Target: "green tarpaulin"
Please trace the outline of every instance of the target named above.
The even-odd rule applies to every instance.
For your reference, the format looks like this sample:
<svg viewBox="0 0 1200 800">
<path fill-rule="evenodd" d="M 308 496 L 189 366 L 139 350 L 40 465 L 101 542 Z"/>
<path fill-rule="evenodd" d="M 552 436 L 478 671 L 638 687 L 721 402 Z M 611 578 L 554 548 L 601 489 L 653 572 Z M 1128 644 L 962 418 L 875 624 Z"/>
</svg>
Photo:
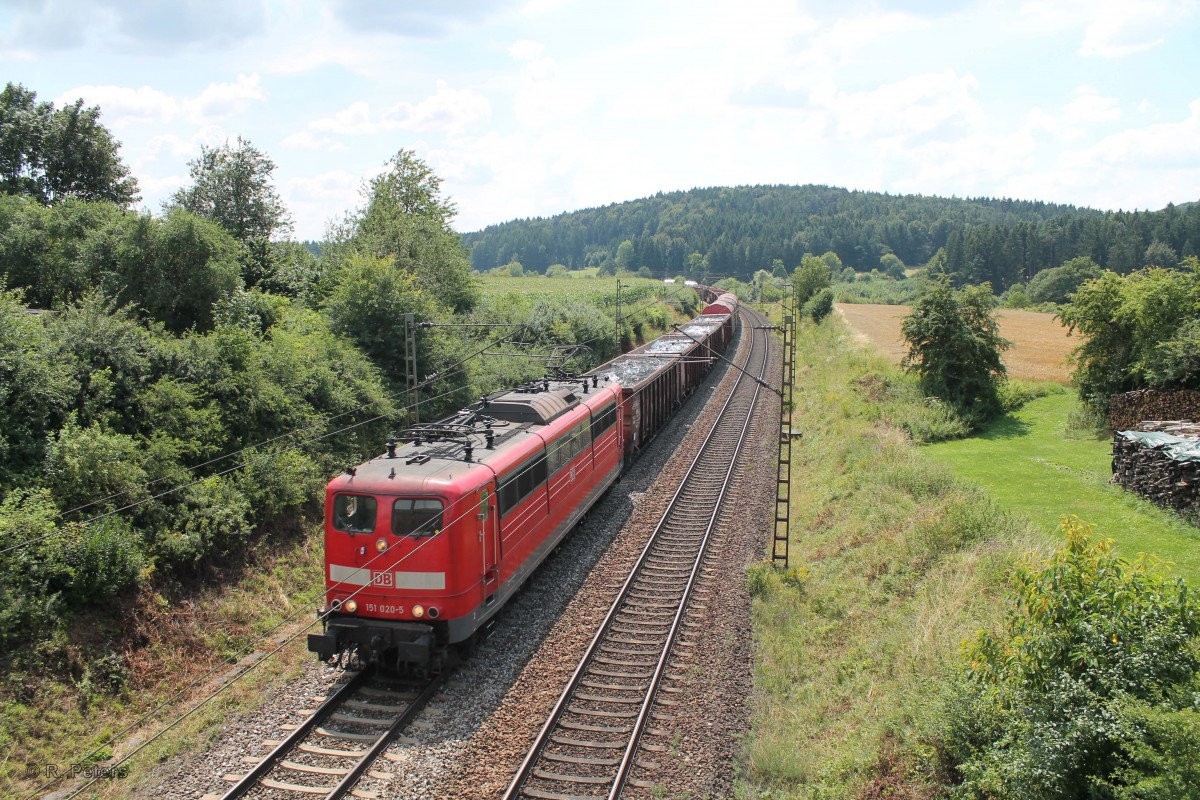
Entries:
<svg viewBox="0 0 1200 800">
<path fill-rule="evenodd" d="M 1173 460 L 1180 461 L 1191 461 L 1200 462 L 1200 440 L 1192 438 L 1187 438 L 1159 432 L 1129 431 L 1119 431 L 1118 435 L 1138 442 L 1144 445 L 1161 451 Z"/>
</svg>

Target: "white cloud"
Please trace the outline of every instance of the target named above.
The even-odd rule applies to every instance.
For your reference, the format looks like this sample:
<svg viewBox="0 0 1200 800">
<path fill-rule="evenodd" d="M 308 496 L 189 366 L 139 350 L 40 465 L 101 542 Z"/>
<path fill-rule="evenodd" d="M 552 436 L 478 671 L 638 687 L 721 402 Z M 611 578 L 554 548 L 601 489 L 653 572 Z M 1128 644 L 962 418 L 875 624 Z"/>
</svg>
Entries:
<svg viewBox="0 0 1200 800">
<path fill-rule="evenodd" d="M 342 170 L 335 170 L 313 175 L 294 177 L 281 182 L 279 188 L 281 197 L 293 216 L 295 230 L 300 238 L 320 237 L 327 228 L 328 224 L 338 219 L 345 213 L 359 205 L 359 192 L 364 177 Z"/>
<path fill-rule="evenodd" d="M 526 0 L 521 10 L 527 16 L 534 17 L 551 12 L 556 11 L 569 5 L 571 0 Z"/>
<path fill-rule="evenodd" d="M 1061 0 L 1057 2 L 1024 2 L 1019 9 L 1019 18 L 1027 26 L 1040 33 L 1054 33 L 1081 28 L 1082 40 L 1077 51 L 1080 56 L 1118 59 L 1160 46 L 1182 18 L 1192 14 L 1197 6 L 1195 0 Z"/>
<path fill-rule="evenodd" d="M 513 44 L 509 49 L 509 54 L 515 59 L 519 61 L 530 61 L 540 56 L 543 51 L 544 47 L 541 43 L 531 40 L 522 40 Z"/>
<path fill-rule="evenodd" d="M 0 40 L 43 52 L 73 50 L 91 44 L 99 45 L 110 51 L 123 52 L 133 46 L 143 52 L 178 54 L 181 49 L 204 49 L 231 45 L 262 34 L 267 24 L 266 3 L 261 0 L 194 0 L 173 3 L 121 0 L 43 0 L 39 2 L 18 2 L 4 3 L 15 9 L 6 15 L 9 28 Z"/>
<path fill-rule="evenodd" d="M 97 105 L 101 107 L 103 123 L 117 129 L 133 124 L 168 123 L 180 114 L 180 102 L 158 89 L 143 85 L 137 89 L 111 85 L 84 85 L 72 89 L 60 95 L 54 102 L 59 107 L 72 103 L 81 97 L 87 106 Z"/>
<path fill-rule="evenodd" d="M 481 25 L 494 16 L 503 14 L 514 4 L 514 0 L 459 0 L 449 3 L 416 3 L 391 0 L 335 0 L 331 7 L 333 14 L 348 28 L 359 32 L 374 33 L 382 31 L 399 36 L 423 38 L 441 38 L 469 27 Z"/>
<path fill-rule="evenodd" d="M 349 106 L 339 111 L 330 117 L 321 118 L 310 123 L 309 127 L 315 130 L 354 135 L 374 133 L 378 128 L 371 120 L 370 104 L 365 101 L 356 101 Z"/>
<path fill-rule="evenodd" d="M 137 155 L 137 164 L 143 164 L 156 161 L 164 153 L 173 160 L 177 160 L 195 155 L 198 151 L 198 142 L 193 139 L 188 139 L 172 134 L 160 134 L 150 138 L 142 149 Z"/>
<path fill-rule="evenodd" d="M 1064 118 L 1070 124 L 1083 125 L 1114 121 L 1120 118 L 1121 114 L 1118 98 L 1102 96 L 1095 87 L 1080 87 L 1076 92 L 1076 97 L 1064 107 Z"/>
<path fill-rule="evenodd" d="M 234 83 L 211 83 L 196 97 L 185 102 L 190 119 L 197 122 L 224 118 L 244 112 L 252 103 L 266 101 L 267 97 L 261 86 L 260 76 L 256 74 L 246 75 L 239 74 Z"/>
<path fill-rule="evenodd" d="M 1073 142 L 1095 137 L 1097 129 L 1121 118 L 1122 114 L 1118 98 L 1101 95 L 1094 87 L 1084 86 L 1076 90 L 1074 99 L 1064 105 L 1058 113 L 1051 113 L 1037 107 L 1030 109 L 1025 116 L 1024 129 L 1031 134 L 1046 133 L 1056 137 L 1063 142 Z"/>
<path fill-rule="evenodd" d="M 285 137 L 280 143 L 282 147 L 304 150 L 331 152 L 346 151 L 347 147 L 342 143 L 328 137 L 318 137 L 307 131 L 301 131 Z"/>
<path fill-rule="evenodd" d="M 577 82 L 561 79 L 559 66 L 553 59 L 543 58 L 528 63 L 523 71 L 521 88 L 514 95 L 514 110 L 520 125 L 536 130 L 554 122 L 573 119 L 584 112 L 593 102 L 592 95 Z"/>
<path fill-rule="evenodd" d="M 438 81 L 436 93 L 414 104 L 401 101 L 383 114 L 373 115 L 370 103 L 359 100 L 330 116 L 313 121 L 308 127 L 314 130 L 350 135 L 366 135 L 389 131 L 438 132 L 453 134 L 461 133 L 489 117 L 491 112 L 490 103 L 484 96 L 469 90 L 459 90 L 448 87 L 444 81 Z"/>
<path fill-rule="evenodd" d="M 490 116 L 491 108 L 487 98 L 469 90 L 458 90 L 449 88 L 444 81 L 437 81 L 437 92 L 416 104 L 399 103 L 384 115 L 380 123 L 382 127 L 422 132 L 440 131 L 450 133 L 460 133 Z"/>
<path fill-rule="evenodd" d="M 1107 167 L 1133 167 L 1156 170 L 1185 169 L 1195 172 L 1200 164 L 1200 99 L 1190 102 L 1188 116 L 1180 121 L 1124 130 L 1105 137 L 1078 157 Z"/>
<path fill-rule="evenodd" d="M 972 95 L 978 88 L 978 81 L 971 75 L 959 76 L 954 70 L 948 69 L 943 72 L 913 76 L 863 92 L 851 93 L 840 92 L 830 99 L 814 98 L 815 104 L 827 106 L 834 116 L 839 136 L 857 139 L 900 137 L 940 133 L 957 126 L 965 126 L 980 120 L 982 111 Z"/>
<path fill-rule="evenodd" d="M 104 122 L 115 128 L 122 128 L 130 125 L 161 124 L 171 123 L 184 116 L 194 123 L 201 124 L 245 112 L 253 102 L 263 102 L 267 100 L 258 75 L 239 75 L 234 83 L 210 83 L 199 95 L 192 97 L 174 97 L 163 91 L 147 85 L 135 88 L 112 85 L 83 85 L 64 92 L 56 99 L 57 106 L 72 102 L 82 97 L 87 105 L 97 105 L 101 107 Z"/>
</svg>

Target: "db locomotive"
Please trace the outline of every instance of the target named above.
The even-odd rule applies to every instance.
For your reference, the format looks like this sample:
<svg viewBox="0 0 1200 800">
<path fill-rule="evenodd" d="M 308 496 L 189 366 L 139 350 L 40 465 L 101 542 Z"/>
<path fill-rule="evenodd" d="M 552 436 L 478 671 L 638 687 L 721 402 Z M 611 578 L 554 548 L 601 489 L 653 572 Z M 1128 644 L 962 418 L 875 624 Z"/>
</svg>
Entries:
<svg viewBox="0 0 1200 800">
<path fill-rule="evenodd" d="M 545 379 L 487 397 L 439 422 L 414 427 L 388 442 L 384 453 L 337 476 L 327 485 L 324 522 L 326 595 L 323 632 L 308 635 L 308 648 L 325 661 L 353 651 L 363 660 L 415 675 L 439 671 L 450 651 L 468 649 L 512 595 L 621 474 L 702 381 L 734 335 L 737 297 L 706 290 L 711 299 L 701 315 L 672 332 L 574 379 Z"/>
</svg>

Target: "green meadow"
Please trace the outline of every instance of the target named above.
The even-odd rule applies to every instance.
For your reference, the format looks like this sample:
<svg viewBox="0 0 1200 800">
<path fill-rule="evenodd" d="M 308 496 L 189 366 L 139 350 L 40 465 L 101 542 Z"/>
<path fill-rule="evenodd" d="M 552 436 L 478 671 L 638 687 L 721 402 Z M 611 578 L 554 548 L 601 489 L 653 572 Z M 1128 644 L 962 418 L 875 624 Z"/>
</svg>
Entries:
<svg viewBox="0 0 1200 800">
<path fill-rule="evenodd" d="M 1178 572 L 1192 585 L 1200 584 L 1200 530 L 1170 511 L 1166 511 L 1110 482 L 1111 439 L 1074 429 L 1070 420 L 1078 405 L 1074 392 L 1064 390 L 1031 400 L 1015 412 L 1003 416 L 972 437 L 927 445 L 920 449 L 926 456 L 950 468 L 957 476 L 980 485 L 1000 507 L 1023 518 L 1049 535 L 1055 532 L 1063 515 L 1072 514 L 1092 525 L 1098 536 L 1113 539 L 1118 553 L 1131 560 L 1141 552 L 1173 564 Z"/>
</svg>

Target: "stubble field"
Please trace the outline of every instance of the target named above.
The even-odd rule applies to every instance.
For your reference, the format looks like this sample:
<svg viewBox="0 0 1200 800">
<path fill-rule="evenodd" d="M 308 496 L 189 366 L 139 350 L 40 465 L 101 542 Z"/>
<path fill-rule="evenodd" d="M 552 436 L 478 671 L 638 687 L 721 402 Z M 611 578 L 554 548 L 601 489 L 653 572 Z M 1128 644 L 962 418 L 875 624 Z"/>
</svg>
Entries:
<svg viewBox="0 0 1200 800">
<path fill-rule="evenodd" d="M 997 313 L 1001 334 L 1013 344 L 1002 356 L 1010 378 L 1034 381 L 1051 381 L 1064 384 L 1068 382 L 1070 369 L 1067 360 L 1070 352 L 1078 343 L 1052 314 L 1000 308 Z M 899 363 L 907 349 L 900 332 L 902 319 L 912 311 L 908 306 L 840 303 L 835 306 L 853 330 L 873 343 L 894 362 Z"/>
</svg>

